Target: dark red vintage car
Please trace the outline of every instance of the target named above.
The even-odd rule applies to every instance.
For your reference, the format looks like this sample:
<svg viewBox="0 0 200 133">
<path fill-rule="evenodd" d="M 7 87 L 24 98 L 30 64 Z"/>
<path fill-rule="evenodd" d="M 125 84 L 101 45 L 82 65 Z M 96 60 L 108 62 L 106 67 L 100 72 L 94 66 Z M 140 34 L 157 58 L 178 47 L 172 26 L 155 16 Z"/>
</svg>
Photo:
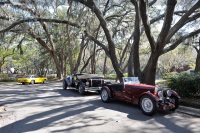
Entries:
<svg viewBox="0 0 200 133">
<path fill-rule="evenodd" d="M 101 92 L 101 100 L 104 102 L 108 102 L 112 99 L 116 99 L 128 102 L 135 104 L 138 104 L 140 108 L 145 115 L 154 115 L 157 111 L 159 109 L 165 110 L 169 110 L 173 111 L 178 108 L 179 104 L 179 100 L 180 98 L 178 94 L 173 90 L 162 85 L 163 86 L 153 86 L 144 84 L 140 84 L 138 78 L 136 77 L 124 77 L 123 79 L 123 83 L 113 84 L 108 84 L 102 87 Z"/>
</svg>

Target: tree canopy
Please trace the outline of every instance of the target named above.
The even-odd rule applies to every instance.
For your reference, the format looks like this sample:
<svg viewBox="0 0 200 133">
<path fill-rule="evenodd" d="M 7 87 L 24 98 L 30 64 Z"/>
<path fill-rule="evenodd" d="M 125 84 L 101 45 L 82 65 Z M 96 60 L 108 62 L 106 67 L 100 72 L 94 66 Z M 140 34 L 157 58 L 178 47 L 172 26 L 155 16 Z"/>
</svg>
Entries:
<svg viewBox="0 0 200 133">
<path fill-rule="evenodd" d="M 1 8 L 0 19 L 0 30 L 2 41 L 8 36 L 16 35 L 15 41 L 18 42 L 18 47 L 22 53 L 21 43 L 24 43 L 27 38 L 38 44 L 44 50 L 39 53 L 49 55 L 54 63 L 59 79 L 69 73 L 86 72 L 91 73 L 104 72 L 115 72 L 120 82 L 127 71 L 129 76 L 138 76 L 141 82 L 149 84 L 155 84 L 156 72 L 158 69 L 160 57 L 173 50 L 191 38 L 197 37 L 200 32 L 200 26 L 198 22 L 200 15 L 200 0 L 190 0 L 186 1 L 174 0 L 159 1 L 155 0 L 145 1 L 147 0 L 100 0 L 96 1 L 92 0 L 46 0 L 42 1 L 38 0 L 3 0 L 0 4 Z"/>
</svg>

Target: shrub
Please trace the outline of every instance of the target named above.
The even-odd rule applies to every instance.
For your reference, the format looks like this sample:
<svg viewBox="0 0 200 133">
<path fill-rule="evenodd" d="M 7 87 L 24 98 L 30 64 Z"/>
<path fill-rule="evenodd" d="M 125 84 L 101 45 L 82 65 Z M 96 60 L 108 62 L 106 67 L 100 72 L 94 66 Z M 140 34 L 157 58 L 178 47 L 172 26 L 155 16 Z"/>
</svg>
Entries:
<svg viewBox="0 0 200 133">
<path fill-rule="evenodd" d="M 116 74 L 106 74 L 104 78 L 107 79 L 116 79 Z"/>
<path fill-rule="evenodd" d="M 0 74 L 0 79 L 7 78 L 9 76 L 7 74 L 1 73 Z"/>
<path fill-rule="evenodd" d="M 163 78 L 167 80 L 166 84 L 171 88 L 173 89 L 179 93 L 179 95 L 184 96 L 195 96 L 199 94 L 200 92 L 200 74 L 195 74 L 179 73 L 180 74 L 176 73 L 172 73 L 168 74 Z"/>
<path fill-rule="evenodd" d="M 17 81 L 17 78 L 12 76 L 13 75 L 3 74 L 5 73 L 0 73 L 0 82 L 13 82 Z"/>
</svg>

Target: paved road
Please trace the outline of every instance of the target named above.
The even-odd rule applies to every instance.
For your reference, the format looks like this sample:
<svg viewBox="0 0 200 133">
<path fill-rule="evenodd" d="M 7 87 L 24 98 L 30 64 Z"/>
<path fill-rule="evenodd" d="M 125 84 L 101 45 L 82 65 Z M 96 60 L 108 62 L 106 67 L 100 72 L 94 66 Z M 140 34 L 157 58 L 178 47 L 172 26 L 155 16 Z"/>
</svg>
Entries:
<svg viewBox="0 0 200 133">
<path fill-rule="evenodd" d="M 60 81 L 55 83 L 29 85 L 0 85 L 0 104 L 5 106 L 6 111 L 0 110 L 0 133 L 23 133 L 21 132 L 32 133 L 131 133 L 135 132 L 140 133 L 150 133 L 148 132 L 157 133 L 200 133 L 200 118 L 197 118 L 175 112 L 166 112 L 160 111 L 155 116 L 151 117 L 143 115 L 141 111 L 137 107 L 130 104 L 115 101 L 106 104 L 101 102 L 99 95 L 96 93 L 88 93 L 84 96 L 80 96 L 75 90 L 62 90 L 62 85 Z"/>
</svg>

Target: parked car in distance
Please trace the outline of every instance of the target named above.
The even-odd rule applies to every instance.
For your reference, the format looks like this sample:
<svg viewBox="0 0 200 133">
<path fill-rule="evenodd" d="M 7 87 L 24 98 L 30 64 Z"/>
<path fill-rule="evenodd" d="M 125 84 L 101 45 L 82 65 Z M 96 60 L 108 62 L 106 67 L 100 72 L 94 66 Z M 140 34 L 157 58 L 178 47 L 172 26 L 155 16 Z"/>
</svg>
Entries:
<svg viewBox="0 0 200 133">
<path fill-rule="evenodd" d="M 156 113 L 158 109 L 166 110 L 170 110 L 173 111 L 179 107 L 179 100 L 180 98 L 178 94 L 173 90 L 164 86 L 155 86 L 143 84 L 140 84 L 138 78 L 136 77 L 123 77 L 123 83 L 113 84 L 108 84 L 102 87 L 100 97 L 101 95 L 101 100 L 106 103 L 111 101 L 109 100 L 113 99 L 116 99 L 128 102 L 139 105 L 140 108 L 143 113 L 150 116 L 155 114 Z"/>
<path fill-rule="evenodd" d="M 26 75 L 26 76 L 18 78 L 18 82 L 24 84 L 28 83 L 29 84 L 42 83 L 46 83 L 48 79 L 45 77 L 40 77 L 36 75 Z"/>
<path fill-rule="evenodd" d="M 186 71 L 188 74 L 194 73 L 194 69 L 190 69 Z"/>
<path fill-rule="evenodd" d="M 96 91 L 100 92 L 101 89 L 103 84 L 104 84 L 104 76 L 100 74 L 76 74 L 72 75 L 69 75 L 65 78 L 63 80 L 63 89 L 67 89 L 68 88 L 73 89 L 77 89 L 79 93 L 79 94 L 83 95 L 86 91 Z"/>
</svg>

